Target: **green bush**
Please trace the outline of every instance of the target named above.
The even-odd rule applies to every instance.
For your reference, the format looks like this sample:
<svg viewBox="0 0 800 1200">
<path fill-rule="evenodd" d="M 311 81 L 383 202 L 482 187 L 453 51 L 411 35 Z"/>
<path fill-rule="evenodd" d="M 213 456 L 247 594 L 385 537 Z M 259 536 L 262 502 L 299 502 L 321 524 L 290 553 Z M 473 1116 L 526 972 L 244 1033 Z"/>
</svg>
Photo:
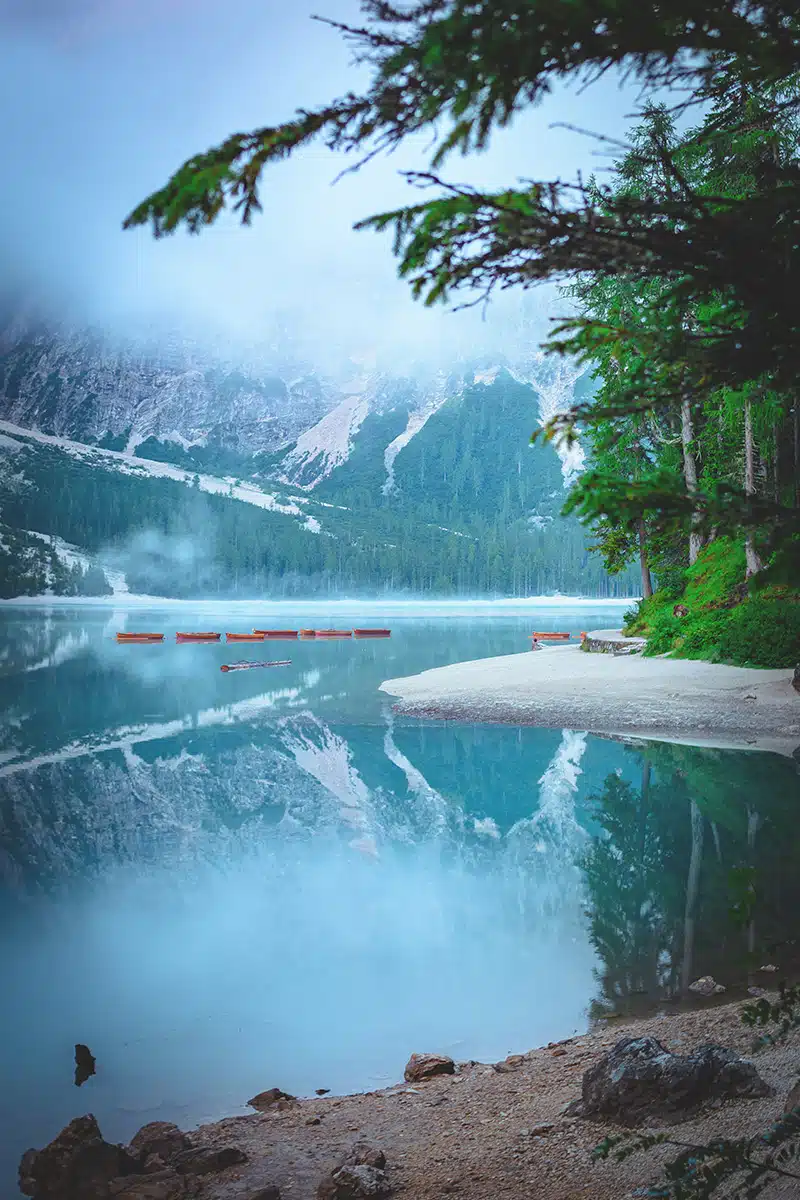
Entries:
<svg viewBox="0 0 800 1200">
<path fill-rule="evenodd" d="M 772 589 L 749 593 L 745 585 L 745 559 L 743 545 L 721 537 L 709 544 L 685 574 L 686 585 L 681 595 L 661 588 L 651 598 L 641 601 L 636 610 L 626 613 L 624 632 L 629 635 L 647 636 L 646 655 L 672 654 L 677 657 L 765 668 L 794 667 L 800 660 L 800 592 Z M 674 614 L 677 603 L 689 610 L 683 617 Z"/>
</svg>

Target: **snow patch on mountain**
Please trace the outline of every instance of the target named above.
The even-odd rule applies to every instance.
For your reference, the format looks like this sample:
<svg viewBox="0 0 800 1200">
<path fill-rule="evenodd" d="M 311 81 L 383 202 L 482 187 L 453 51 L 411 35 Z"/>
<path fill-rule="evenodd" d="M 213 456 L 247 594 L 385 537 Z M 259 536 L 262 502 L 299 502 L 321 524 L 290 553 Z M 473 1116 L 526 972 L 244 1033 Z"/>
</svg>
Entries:
<svg viewBox="0 0 800 1200">
<path fill-rule="evenodd" d="M 298 438 L 294 448 L 284 460 L 282 481 L 311 491 L 337 467 L 346 462 L 352 451 L 354 439 L 370 410 L 369 402 L 362 392 L 358 391 L 346 396 L 334 409 Z"/>
<path fill-rule="evenodd" d="M 444 404 L 448 398 L 448 376 L 442 371 L 438 377 L 432 393 L 422 405 L 410 413 L 405 429 L 387 447 L 384 453 L 384 465 L 388 476 L 382 488 L 383 495 L 388 495 L 395 490 L 394 464 L 398 455 L 420 431 L 430 419 Z"/>
<path fill-rule="evenodd" d="M 302 509 L 293 502 L 280 502 L 274 495 L 264 492 L 254 484 L 240 483 L 230 477 L 222 478 L 193 472 L 159 461 L 140 458 L 122 451 L 107 450 L 13 425 L 0 420 L 0 432 L 11 436 L 21 448 L 27 440 L 53 446 L 79 460 L 95 465 L 117 470 L 125 474 L 165 478 L 191 485 L 195 483 L 202 491 L 225 495 L 268 510 L 294 516 L 303 516 Z"/>
</svg>

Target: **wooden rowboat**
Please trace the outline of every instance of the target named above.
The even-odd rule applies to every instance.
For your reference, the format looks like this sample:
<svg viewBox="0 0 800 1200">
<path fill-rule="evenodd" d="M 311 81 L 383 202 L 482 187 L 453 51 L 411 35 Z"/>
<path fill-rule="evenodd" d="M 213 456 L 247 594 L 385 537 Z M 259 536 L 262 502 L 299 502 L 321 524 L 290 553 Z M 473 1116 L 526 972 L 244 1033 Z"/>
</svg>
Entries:
<svg viewBox="0 0 800 1200">
<path fill-rule="evenodd" d="M 164 633 L 131 633 L 117 632 L 116 637 L 118 642 L 159 642 L 164 640 Z"/>
<path fill-rule="evenodd" d="M 315 633 L 317 637 L 330 638 L 347 638 L 352 637 L 353 631 L 351 630 L 337 630 L 328 629 L 324 630 L 316 630 Z"/>
<path fill-rule="evenodd" d="M 301 629 L 299 632 L 299 636 L 302 638 L 312 638 L 316 637 L 316 631 L 312 629 Z"/>
<path fill-rule="evenodd" d="M 221 637 L 220 632 L 176 632 L 176 640 L 179 642 L 206 642 L 219 641 Z"/>
<path fill-rule="evenodd" d="M 254 629 L 253 634 L 259 634 L 268 639 L 271 638 L 298 638 L 298 630 L 264 630 Z"/>
<path fill-rule="evenodd" d="M 279 661 L 243 661 L 231 664 L 224 664 L 219 668 L 223 672 L 227 672 L 247 669 L 277 667 L 280 666 L 291 665 L 291 660 L 283 660 Z"/>
<path fill-rule="evenodd" d="M 354 637 L 389 637 L 392 632 L 388 629 L 380 629 L 376 628 L 358 629 L 359 628 L 353 630 Z"/>
<path fill-rule="evenodd" d="M 255 642 L 264 640 L 264 634 L 255 632 L 251 633 L 231 633 L 229 632 L 225 634 L 227 642 Z"/>
<path fill-rule="evenodd" d="M 570 636 L 571 636 L 569 632 L 535 632 L 528 636 L 540 640 L 569 640 Z"/>
</svg>

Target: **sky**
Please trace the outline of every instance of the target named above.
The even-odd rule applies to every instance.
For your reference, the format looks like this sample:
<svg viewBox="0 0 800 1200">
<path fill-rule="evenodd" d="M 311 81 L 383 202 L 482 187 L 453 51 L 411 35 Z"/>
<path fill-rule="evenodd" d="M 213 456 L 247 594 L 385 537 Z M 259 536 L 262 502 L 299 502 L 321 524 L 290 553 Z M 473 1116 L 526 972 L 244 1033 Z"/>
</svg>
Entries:
<svg viewBox="0 0 800 1200">
<path fill-rule="evenodd" d="M 290 117 L 297 107 L 313 107 L 363 83 L 366 77 L 338 32 L 310 18 L 312 13 L 347 22 L 359 19 L 355 0 L 107 0 L 0 0 L 0 89 L 5 117 L 0 130 L 0 152 L 6 175 L 0 194 L 0 249 L 6 278 L 75 318 L 116 330 L 184 328 L 234 345 L 259 343 L 279 312 L 318 342 L 343 341 L 362 349 L 388 346 L 401 358 L 411 346 L 453 351 L 499 340 L 520 303 L 516 295 L 493 304 L 488 315 L 425 310 L 398 278 L 388 235 L 352 231 L 355 220 L 417 196 L 398 172 L 426 167 L 426 138 L 333 183 L 349 159 L 332 154 L 320 143 L 269 169 L 262 188 L 263 212 L 248 229 L 227 218 L 197 238 L 181 232 L 157 243 L 146 229 L 123 232 L 121 223 L 130 210 L 190 156 L 237 132 Z M 552 125 L 561 121 L 622 138 L 637 96 L 607 77 L 583 93 L 562 90 L 497 135 L 485 155 L 451 159 L 444 173 L 449 179 L 492 187 L 513 184 L 519 177 L 566 178 L 608 168 L 609 153 L 594 139 Z M 562 310 L 551 291 L 531 301 L 537 323 Z"/>
</svg>

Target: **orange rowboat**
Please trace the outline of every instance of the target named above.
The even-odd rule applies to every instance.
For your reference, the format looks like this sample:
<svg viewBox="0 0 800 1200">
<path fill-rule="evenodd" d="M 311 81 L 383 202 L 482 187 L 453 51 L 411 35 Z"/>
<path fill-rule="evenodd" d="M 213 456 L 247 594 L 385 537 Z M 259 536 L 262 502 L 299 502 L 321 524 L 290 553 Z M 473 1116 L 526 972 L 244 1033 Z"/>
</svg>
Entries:
<svg viewBox="0 0 800 1200">
<path fill-rule="evenodd" d="M 215 642 L 220 640 L 221 634 L 217 632 L 176 632 L 176 640 L 179 642 Z"/>
<path fill-rule="evenodd" d="M 367 629 L 354 629 L 353 633 L 355 637 L 389 637 L 392 632 L 388 629 L 369 628 Z"/>
<path fill-rule="evenodd" d="M 312 638 L 316 637 L 316 631 L 311 629 L 301 629 L 299 632 L 299 636 L 302 638 Z"/>
<path fill-rule="evenodd" d="M 127 633 L 117 632 L 116 637 L 117 641 L 122 643 L 151 642 L 160 642 L 164 640 L 164 633 Z"/>
<path fill-rule="evenodd" d="M 535 632 L 528 636 L 541 640 L 569 640 L 570 636 L 571 636 L 569 632 Z"/>
<path fill-rule="evenodd" d="M 255 632 L 251 633 L 231 633 L 229 632 L 225 634 L 227 642 L 256 642 L 264 640 L 264 634 Z"/>
<path fill-rule="evenodd" d="M 348 630 L 344 631 L 340 630 L 316 630 L 315 633 L 317 637 L 328 638 L 347 638 L 352 637 L 353 630 Z"/>
<path fill-rule="evenodd" d="M 298 638 L 298 630 L 264 630 L 254 629 L 252 633 L 261 635 L 266 638 Z"/>
</svg>

